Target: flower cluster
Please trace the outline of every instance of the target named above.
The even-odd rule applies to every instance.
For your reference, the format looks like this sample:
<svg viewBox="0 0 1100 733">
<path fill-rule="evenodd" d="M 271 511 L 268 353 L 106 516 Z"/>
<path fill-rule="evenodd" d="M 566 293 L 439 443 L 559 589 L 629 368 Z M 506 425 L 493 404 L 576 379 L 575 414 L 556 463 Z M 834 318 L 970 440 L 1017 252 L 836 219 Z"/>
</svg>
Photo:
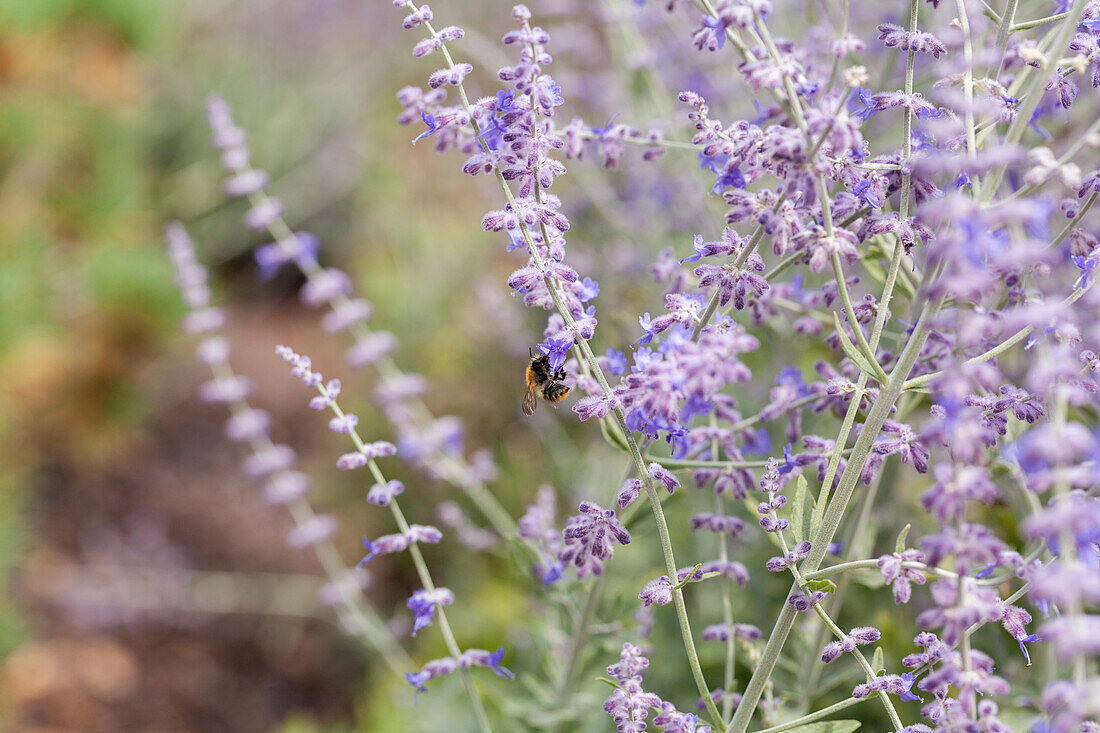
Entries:
<svg viewBox="0 0 1100 733">
<path fill-rule="evenodd" d="M 612 718 L 619 733 L 639 733 L 646 730 L 646 721 L 651 711 L 657 712 L 652 722 L 659 730 L 668 733 L 711 733 L 711 726 L 699 724 L 697 715 L 679 712 L 673 704 L 663 700 L 656 694 L 645 691 L 642 686 L 642 679 L 649 665 L 649 660 L 640 648 L 629 643 L 623 643 L 619 662 L 607 667 L 607 674 L 618 684 L 615 690 L 603 703 L 604 709 Z"/>
<path fill-rule="evenodd" d="M 580 504 L 579 513 L 568 520 L 562 533 L 563 546 L 558 555 L 558 561 L 576 566 L 578 578 L 589 574 L 602 575 L 604 562 L 611 559 L 615 544 L 625 545 L 630 543 L 632 537 L 616 517 L 614 510 L 605 510 L 594 503 L 585 501 Z"/>
</svg>

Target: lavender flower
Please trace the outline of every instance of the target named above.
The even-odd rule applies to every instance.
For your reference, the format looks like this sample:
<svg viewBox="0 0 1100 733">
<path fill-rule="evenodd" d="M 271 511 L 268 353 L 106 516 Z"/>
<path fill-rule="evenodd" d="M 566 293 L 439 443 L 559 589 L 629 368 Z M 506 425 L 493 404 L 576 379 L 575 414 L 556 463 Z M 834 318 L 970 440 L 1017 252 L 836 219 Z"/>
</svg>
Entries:
<svg viewBox="0 0 1100 733">
<path fill-rule="evenodd" d="M 666 605 L 672 601 L 672 585 L 668 575 L 663 575 L 646 583 L 638 597 L 643 602 L 643 606 L 655 605 Z"/>
<path fill-rule="evenodd" d="M 858 646 L 873 643 L 879 640 L 882 632 L 872 627 L 859 627 L 851 630 L 844 638 L 830 643 L 822 650 L 821 661 L 828 664 L 838 658 L 842 653 L 854 651 Z"/>
<path fill-rule="evenodd" d="M 414 614 L 414 625 L 411 633 L 414 637 L 417 632 L 431 623 L 437 606 L 451 605 L 454 601 L 454 594 L 448 588 L 436 588 L 430 591 L 422 589 L 415 592 L 407 601 L 407 606 Z"/>
<path fill-rule="evenodd" d="M 895 604 L 899 605 L 908 603 L 911 596 L 911 584 L 924 585 L 927 579 L 924 573 L 916 569 L 903 567 L 903 562 L 924 562 L 925 554 L 915 549 L 908 549 L 900 553 L 896 552 L 890 555 L 882 555 L 877 562 L 877 566 L 882 572 L 884 581 L 892 586 Z"/>
<path fill-rule="evenodd" d="M 631 536 L 616 517 L 614 511 L 602 509 L 592 502 L 582 502 L 579 507 L 580 514 L 570 518 L 562 533 L 564 545 L 557 558 L 564 563 L 571 563 L 577 567 L 578 577 L 583 577 L 589 573 L 599 575 L 603 574 L 603 563 L 611 559 L 615 542 L 622 545 L 631 543 Z"/>
</svg>

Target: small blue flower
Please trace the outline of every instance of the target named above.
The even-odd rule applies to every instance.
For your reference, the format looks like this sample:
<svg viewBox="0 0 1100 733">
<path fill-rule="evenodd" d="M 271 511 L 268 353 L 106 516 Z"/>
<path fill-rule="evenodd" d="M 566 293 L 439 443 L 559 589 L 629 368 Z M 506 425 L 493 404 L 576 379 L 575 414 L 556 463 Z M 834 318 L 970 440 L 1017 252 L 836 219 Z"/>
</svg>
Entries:
<svg viewBox="0 0 1100 733">
<path fill-rule="evenodd" d="M 791 295 L 801 301 L 804 295 L 803 282 L 803 274 L 797 271 L 792 277 L 790 284 Z"/>
<path fill-rule="evenodd" d="M 862 87 L 858 87 L 853 91 L 848 100 L 847 105 L 848 111 L 857 118 L 864 121 L 871 119 L 877 114 L 878 110 L 872 107 L 872 96 L 870 90 L 866 89 Z"/>
<path fill-rule="evenodd" d="M 915 330 L 916 326 L 920 319 L 919 318 L 911 324 L 907 321 L 897 317 L 895 317 L 891 320 L 907 327 L 906 332 L 908 335 L 912 335 L 913 331 Z"/>
<path fill-rule="evenodd" d="M 481 131 L 477 137 L 483 140 L 486 146 L 489 150 L 498 150 L 503 143 L 503 136 L 506 129 L 498 117 L 490 117 L 488 123 Z"/>
<path fill-rule="evenodd" d="M 750 124 L 759 126 L 766 122 L 769 118 L 770 114 L 768 109 L 764 108 L 758 101 L 754 99 L 753 102 L 754 107 L 758 114 L 757 117 L 750 121 Z"/>
<path fill-rule="evenodd" d="M 281 242 L 275 242 L 257 247 L 253 254 L 260 272 L 261 279 L 268 280 L 274 277 L 284 264 L 292 260 L 303 266 L 309 263 L 316 263 L 319 246 L 318 239 L 313 235 L 306 232 L 295 232 L 292 246 Z"/>
<path fill-rule="evenodd" d="M 724 168 L 728 160 L 728 155 L 724 154 L 713 156 L 708 156 L 703 152 L 699 152 L 697 157 L 700 162 L 700 169 L 708 170 L 712 173 L 717 174 Z"/>
<path fill-rule="evenodd" d="M 611 116 L 605 126 L 601 127 L 596 126 L 591 128 L 591 132 L 597 135 L 601 140 L 614 128 L 613 122 L 614 118 L 618 116 L 619 112 L 617 112 Z"/>
<path fill-rule="evenodd" d="M 609 347 L 606 354 L 608 362 L 608 371 L 613 375 L 618 376 L 625 373 L 628 365 L 624 352 L 615 350 Z"/>
<path fill-rule="evenodd" d="M 687 262 L 696 262 L 706 255 L 706 249 L 704 246 L 704 241 L 702 235 L 696 233 L 693 237 L 693 247 L 695 251 L 695 254 L 687 256 L 679 261 L 681 265 Z"/>
<path fill-rule="evenodd" d="M 510 244 L 506 247 L 507 251 L 512 251 L 526 246 L 521 233 L 517 230 L 511 229 L 504 229 L 509 238 Z"/>
<path fill-rule="evenodd" d="M 419 692 L 426 692 L 425 684 L 430 678 L 428 674 L 424 672 L 419 672 L 415 673 L 406 673 L 406 677 L 409 683 Z"/>
<path fill-rule="evenodd" d="M 515 94 L 515 89 L 509 89 L 507 90 L 499 90 L 496 94 L 497 100 L 495 104 L 495 111 L 499 113 L 503 113 L 515 111 L 519 108 L 514 104 Z"/>
<path fill-rule="evenodd" d="M 923 702 L 923 699 L 911 692 L 911 689 L 916 680 L 916 672 L 907 672 L 900 675 L 901 679 L 905 682 L 905 689 L 899 696 L 900 701 L 918 701 Z"/>
<path fill-rule="evenodd" d="M 435 133 L 439 129 L 435 117 L 427 112 L 421 112 L 421 119 L 426 125 L 428 129 L 412 140 L 412 144 L 415 145 L 418 141 Z"/>
<path fill-rule="evenodd" d="M 1081 270 L 1081 274 L 1075 282 L 1073 288 L 1076 290 L 1089 287 L 1096 270 L 1097 260 L 1086 256 L 1073 255 L 1072 259 L 1077 268 Z"/>
<path fill-rule="evenodd" d="M 745 179 L 738 167 L 734 167 L 718 174 L 717 180 L 712 190 L 712 194 L 720 194 L 727 188 L 731 187 L 744 189 L 747 184 Z"/>
<path fill-rule="evenodd" d="M 1030 634 L 1028 635 L 1017 639 L 1019 643 L 1020 649 L 1024 656 L 1026 661 L 1026 666 L 1030 666 L 1032 664 L 1028 650 L 1025 645 L 1026 643 L 1041 642 L 1041 638 L 1035 634 Z"/>
<path fill-rule="evenodd" d="M 934 137 L 923 131 L 918 129 L 914 129 L 911 134 L 911 141 L 914 152 L 930 152 L 939 149 Z"/>
<path fill-rule="evenodd" d="M 564 575 L 564 563 L 556 560 L 545 564 L 540 564 L 536 566 L 535 570 L 546 587 L 550 586 Z"/>
<path fill-rule="evenodd" d="M 503 647 L 499 647 L 497 651 L 490 656 L 488 665 L 494 673 L 501 677 L 510 679 L 514 678 L 514 674 L 509 670 L 500 664 L 504 655 L 504 651 Z"/>
<path fill-rule="evenodd" d="M 857 198 L 865 203 L 873 209 L 878 209 L 882 207 L 882 202 L 876 194 L 873 186 L 869 179 L 865 178 L 858 182 L 852 190 L 852 192 Z"/>
<path fill-rule="evenodd" d="M 562 367 L 566 359 L 569 350 L 573 345 L 574 342 L 562 339 L 550 338 L 544 343 L 537 344 L 537 348 L 548 357 L 552 370 L 556 371 Z"/>
<path fill-rule="evenodd" d="M 784 458 L 784 464 L 778 468 L 778 473 L 782 475 L 790 473 L 797 466 L 793 461 L 792 448 L 792 444 L 789 443 L 784 446 L 783 452 Z"/>
<path fill-rule="evenodd" d="M 723 49 L 727 39 L 726 34 L 726 26 L 719 18 L 712 16 L 703 16 L 702 21 L 703 25 L 715 30 L 715 39 L 718 49 Z"/>
<path fill-rule="evenodd" d="M 553 82 L 550 87 L 550 91 L 553 95 L 552 100 L 552 106 L 556 107 L 564 105 L 565 101 L 561 95 L 562 87 Z"/>
<path fill-rule="evenodd" d="M 682 423 L 690 424 L 693 418 L 700 415 L 708 415 L 713 408 L 713 404 L 707 401 L 700 396 L 694 394 L 689 397 L 681 409 L 680 419 Z"/>
<path fill-rule="evenodd" d="M 582 282 L 582 290 L 578 297 L 581 302 L 585 303 L 596 298 L 599 294 L 600 290 L 598 281 L 586 276 Z"/>
<path fill-rule="evenodd" d="M 758 428 L 753 433 L 751 438 L 745 441 L 742 447 L 742 453 L 746 455 L 767 455 L 771 449 L 771 436 L 765 428 Z"/>
<path fill-rule="evenodd" d="M 652 318 L 647 311 L 644 315 L 639 317 L 639 324 L 644 332 L 631 346 L 644 345 L 648 345 L 656 334 L 652 330 Z"/>
<path fill-rule="evenodd" d="M 362 536 L 362 542 L 368 554 L 359 561 L 358 566 L 361 567 L 367 563 L 377 555 L 380 554 L 371 542 L 366 536 Z"/>
<path fill-rule="evenodd" d="M 810 390 L 802 375 L 802 371 L 793 365 L 789 365 L 782 368 L 775 380 L 776 385 L 783 385 L 795 387 L 797 395 L 801 397 L 810 395 Z"/>
<path fill-rule="evenodd" d="M 415 636 L 418 631 L 431 623 L 434 616 L 436 604 L 429 594 L 422 591 L 416 591 L 407 601 L 407 606 L 414 614 L 414 624 L 410 635 Z"/>
</svg>

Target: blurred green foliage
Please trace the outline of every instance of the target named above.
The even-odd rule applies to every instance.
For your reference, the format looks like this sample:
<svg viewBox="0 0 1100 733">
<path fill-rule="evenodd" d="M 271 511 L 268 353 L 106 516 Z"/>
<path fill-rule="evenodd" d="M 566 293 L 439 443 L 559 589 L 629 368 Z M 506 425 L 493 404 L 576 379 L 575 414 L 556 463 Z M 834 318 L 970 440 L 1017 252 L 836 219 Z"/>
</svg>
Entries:
<svg viewBox="0 0 1100 733">
<path fill-rule="evenodd" d="M 163 3 L 140 0 L 34 0 L 0 1 L 0 239 L 0 367 L 6 373 L 0 405 L 0 459 L 5 467 L 0 514 L 0 582 L 4 582 L 27 539 L 22 509 L 39 466 L 62 455 L 102 455 L 116 435 L 134 426 L 141 411 L 130 379 L 138 363 L 126 363 L 125 357 L 147 358 L 151 341 L 162 337 L 180 310 L 166 263 L 150 245 L 158 227 L 149 185 L 153 172 L 145 154 L 150 139 L 142 126 L 150 101 L 138 55 L 153 50 L 166 18 Z M 21 636 L 13 607 L 4 602 L 0 608 L 0 655 L 11 648 Z M 73 399 L 99 392 L 100 385 L 108 387 L 105 399 Z M 121 359 L 107 355 L 116 348 Z"/>
</svg>

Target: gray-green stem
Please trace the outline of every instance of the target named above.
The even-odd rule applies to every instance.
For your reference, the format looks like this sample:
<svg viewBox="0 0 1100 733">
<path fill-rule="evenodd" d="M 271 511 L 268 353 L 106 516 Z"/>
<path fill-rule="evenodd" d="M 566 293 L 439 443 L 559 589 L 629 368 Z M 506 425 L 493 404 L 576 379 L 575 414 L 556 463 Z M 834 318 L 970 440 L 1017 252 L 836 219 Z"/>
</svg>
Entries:
<svg viewBox="0 0 1100 733">
<path fill-rule="evenodd" d="M 829 504 L 821 523 L 813 539 L 810 553 L 801 566 L 803 572 L 813 572 L 819 568 L 829 545 L 842 519 L 872 445 L 895 402 L 902 392 L 905 379 L 915 364 L 928 335 L 927 318 L 939 308 L 939 301 L 926 306 L 897 364 L 872 407 L 852 453 L 835 496 Z M 730 726 L 733 733 L 745 733 L 765 685 L 773 670 L 792 627 L 796 613 L 791 605 L 785 602 L 766 645 L 762 658 L 752 676 Z M 859 407 L 854 401 L 845 420 Z M 792 593 L 799 588 L 796 582 L 792 587 Z"/>
</svg>

